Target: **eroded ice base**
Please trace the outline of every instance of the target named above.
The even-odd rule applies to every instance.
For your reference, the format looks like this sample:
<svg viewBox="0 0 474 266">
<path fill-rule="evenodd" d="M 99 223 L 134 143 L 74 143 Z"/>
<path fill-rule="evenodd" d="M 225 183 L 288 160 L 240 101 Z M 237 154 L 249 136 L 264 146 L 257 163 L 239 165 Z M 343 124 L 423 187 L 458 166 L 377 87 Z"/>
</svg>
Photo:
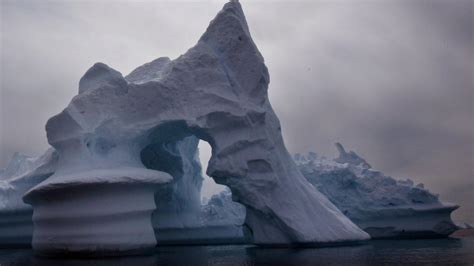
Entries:
<svg viewBox="0 0 474 266">
<path fill-rule="evenodd" d="M 439 207 L 437 206 L 433 208 L 420 208 L 416 209 L 410 208 L 398 210 L 385 210 L 385 215 L 383 211 L 382 211 L 379 217 L 376 217 L 362 221 L 355 221 L 363 230 L 370 234 L 372 238 L 380 239 L 391 238 L 403 239 L 416 238 L 438 238 L 447 237 L 458 228 L 453 223 L 450 216 L 452 211 L 458 207 L 456 206 L 451 206 Z"/>
<path fill-rule="evenodd" d="M 118 255 L 138 253 L 143 253 L 156 246 L 156 241 L 151 221 L 151 215 L 156 208 L 154 197 L 172 178 L 167 173 L 141 168 L 124 167 L 113 169 L 96 169 L 67 175 L 57 178 L 58 173 L 26 194 L 23 200 L 33 206 L 34 210 L 33 216 L 34 230 L 32 245 L 35 251 L 42 255 L 73 255 L 96 256 Z M 69 182 L 63 184 L 64 179 Z"/>
<path fill-rule="evenodd" d="M 34 202 L 34 210 L 33 218 L 35 226 L 35 233 L 33 237 L 33 247 L 35 251 L 43 255 L 73 254 L 80 255 L 104 255 L 127 254 L 138 252 L 143 253 L 144 250 L 153 248 L 156 244 L 152 226 L 150 221 L 151 213 L 155 210 L 154 197 L 155 189 L 147 185 L 102 185 L 87 185 L 69 189 L 52 191 L 45 197 Z"/>
</svg>

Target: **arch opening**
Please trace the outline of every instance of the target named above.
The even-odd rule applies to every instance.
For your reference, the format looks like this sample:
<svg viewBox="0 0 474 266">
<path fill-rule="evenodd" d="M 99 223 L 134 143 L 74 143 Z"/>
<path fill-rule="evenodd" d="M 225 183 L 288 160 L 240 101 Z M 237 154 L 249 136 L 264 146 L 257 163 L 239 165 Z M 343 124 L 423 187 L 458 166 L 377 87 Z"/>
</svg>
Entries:
<svg viewBox="0 0 474 266">
<path fill-rule="evenodd" d="M 197 244 L 220 243 L 242 243 L 246 241 L 242 227 L 245 217 L 245 207 L 232 200 L 232 193 L 227 186 L 218 184 L 210 177 L 205 174 L 212 154 L 212 147 L 207 141 L 200 138 L 205 134 L 199 134 L 199 137 L 184 126 L 176 123 L 171 128 L 176 129 L 177 124 L 180 131 L 186 130 L 185 134 L 180 134 L 183 138 L 179 140 L 167 138 L 168 142 L 150 142 L 140 153 L 141 160 L 146 168 L 166 172 L 173 176 L 173 182 L 155 194 L 155 202 L 156 208 L 152 216 L 152 222 L 155 235 L 158 244 Z M 150 134 L 152 141 L 157 136 L 163 137 L 162 133 L 157 134 L 158 129 Z"/>
</svg>

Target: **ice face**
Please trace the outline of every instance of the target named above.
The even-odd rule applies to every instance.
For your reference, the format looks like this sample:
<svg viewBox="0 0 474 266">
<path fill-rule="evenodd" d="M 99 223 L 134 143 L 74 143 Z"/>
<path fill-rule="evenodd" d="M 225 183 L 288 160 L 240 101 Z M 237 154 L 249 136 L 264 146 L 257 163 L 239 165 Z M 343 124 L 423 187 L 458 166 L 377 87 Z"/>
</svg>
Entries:
<svg viewBox="0 0 474 266">
<path fill-rule="evenodd" d="M 171 178 L 178 176 L 162 164 L 173 156 L 161 147 L 177 147 L 178 143 L 191 136 L 207 141 L 213 149 L 207 173 L 218 183 L 226 185 L 230 188 L 234 199 L 246 206 L 245 224 L 252 229 L 254 244 L 308 244 L 369 239 L 368 235 L 349 220 L 323 195 L 311 187 L 296 167 L 284 145 L 279 121 L 270 104 L 267 93 L 269 75 L 262 56 L 251 38 L 241 6 L 237 1 L 228 2 L 211 23 L 196 45 L 174 61 L 158 60 L 138 68 L 125 78 L 118 72 L 103 64 L 95 64 L 80 81 L 80 94 L 74 97 L 66 109 L 49 120 L 46 126 L 48 142 L 61 153 L 56 173 L 27 193 L 23 198 L 35 208 L 35 236 L 32 245 L 38 250 L 46 252 L 62 248 L 58 245 L 68 244 L 72 249 L 93 250 L 99 249 L 110 250 L 119 247 L 130 250 L 153 244 L 147 239 L 144 246 L 138 241 L 129 246 L 104 240 L 98 235 L 80 242 L 70 236 L 72 225 L 65 225 L 61 235 L 41 222 L 44 213 L 55 215 L 52 209 L 56 202 L 42 200 L 53 195 L 74 207 L 76 212 L 88 212 L 91 224 L 93 218 L 90 207 L 80 203 L 87 198 L 87 187 L 93 185 L 108 191 L 102 195 L 113 197 L 111 186 L 119 188 L 128 183 L 137 185 L 145 195 L 154 191 L 157 202 L 168 186 L 179 184 Z M 148 150 L 161 158 L 149 169 L 144 164 L 142 155 Z M 126 176 L 114 170 L 127 169 Z M 63 243 L 49 241 L 56 237 Z M 144 196 L 142 204 L 150 204 Z M 112 243 L 108 245 L 94 245 L 94 243 Z M 147 159 L 154 161 L 152 154 Z M 97 220 L 106 221 L 106 216 Z M 78 215 L 70 211 L 69 215 Z"/>
</svg>

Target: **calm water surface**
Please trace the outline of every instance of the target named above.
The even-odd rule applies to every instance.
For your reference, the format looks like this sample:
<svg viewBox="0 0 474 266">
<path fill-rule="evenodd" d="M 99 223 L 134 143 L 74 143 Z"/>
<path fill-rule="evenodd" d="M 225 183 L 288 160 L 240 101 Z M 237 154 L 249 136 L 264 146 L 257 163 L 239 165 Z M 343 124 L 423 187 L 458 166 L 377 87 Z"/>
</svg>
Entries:
<svg viewBox="0 0 474 266">
<path fill-rule="evenodd" d="M 254 246 L 242 245 L 216 246 L 194 246 L 158 247 L 153 255 L 140 257 L 130 257 L 103 259 L 49 259 L 36 257 L 30 249 L 6 249 L 0 250 L 0 260 L 1 266 L 10 265 L 119 265 L 133 265 L 137 266 L 148 265 L 276 265 L 411 265 L 474 265 L 474 238 L 457 239 L 411 240 L 386 240 L 368 241 L 367 243 L 355 246 L 316 248 L 259 248 Z"/>
</svg>

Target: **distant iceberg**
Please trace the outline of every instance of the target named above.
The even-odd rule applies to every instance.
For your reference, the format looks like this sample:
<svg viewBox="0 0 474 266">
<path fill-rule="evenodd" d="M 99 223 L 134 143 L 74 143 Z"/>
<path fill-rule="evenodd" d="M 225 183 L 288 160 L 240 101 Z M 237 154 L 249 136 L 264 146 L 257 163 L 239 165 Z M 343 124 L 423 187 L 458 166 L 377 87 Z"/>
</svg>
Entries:
<svg viewBox="0 0 474 266">
<path fill-rule="evenodd" d="M 448 236 L 458 228 L 450 218 L 451 212 L 457 209 L 457 205 L 440 202 L 438 195 L 433 194 L 425 188 L 423 184 L 416 184 L 410 179 L 398 180 L 373 169 L 365 160 L 352 151 L 346 152 L 340 143 L 335 143 L 339 153 L 338 158 L 331 160 L 324 158 L 319 158 L 314 152 L 304 156 L 298 154 L 293 157 L 299 169 L 309 182 L 325 195 L 346 215 L 361 228 L 370 234 L 372 238 L 417 238 L 444 237 Z"/>
<path fill-rule="evenodd" d="M 32 207 L 24 203 L 22 199 L 24 193 L 53 174 L 56 168 L 58 156 L 54 149 L 50 149 L 40 157 L 31 157 L 16 153 L 11 160 L 5 169 L 0 170 L 0 246 L 10 247 L 17 246 L 30 246 L 33 229 L 32 217 L 33 211 Z"/>
</svg>

